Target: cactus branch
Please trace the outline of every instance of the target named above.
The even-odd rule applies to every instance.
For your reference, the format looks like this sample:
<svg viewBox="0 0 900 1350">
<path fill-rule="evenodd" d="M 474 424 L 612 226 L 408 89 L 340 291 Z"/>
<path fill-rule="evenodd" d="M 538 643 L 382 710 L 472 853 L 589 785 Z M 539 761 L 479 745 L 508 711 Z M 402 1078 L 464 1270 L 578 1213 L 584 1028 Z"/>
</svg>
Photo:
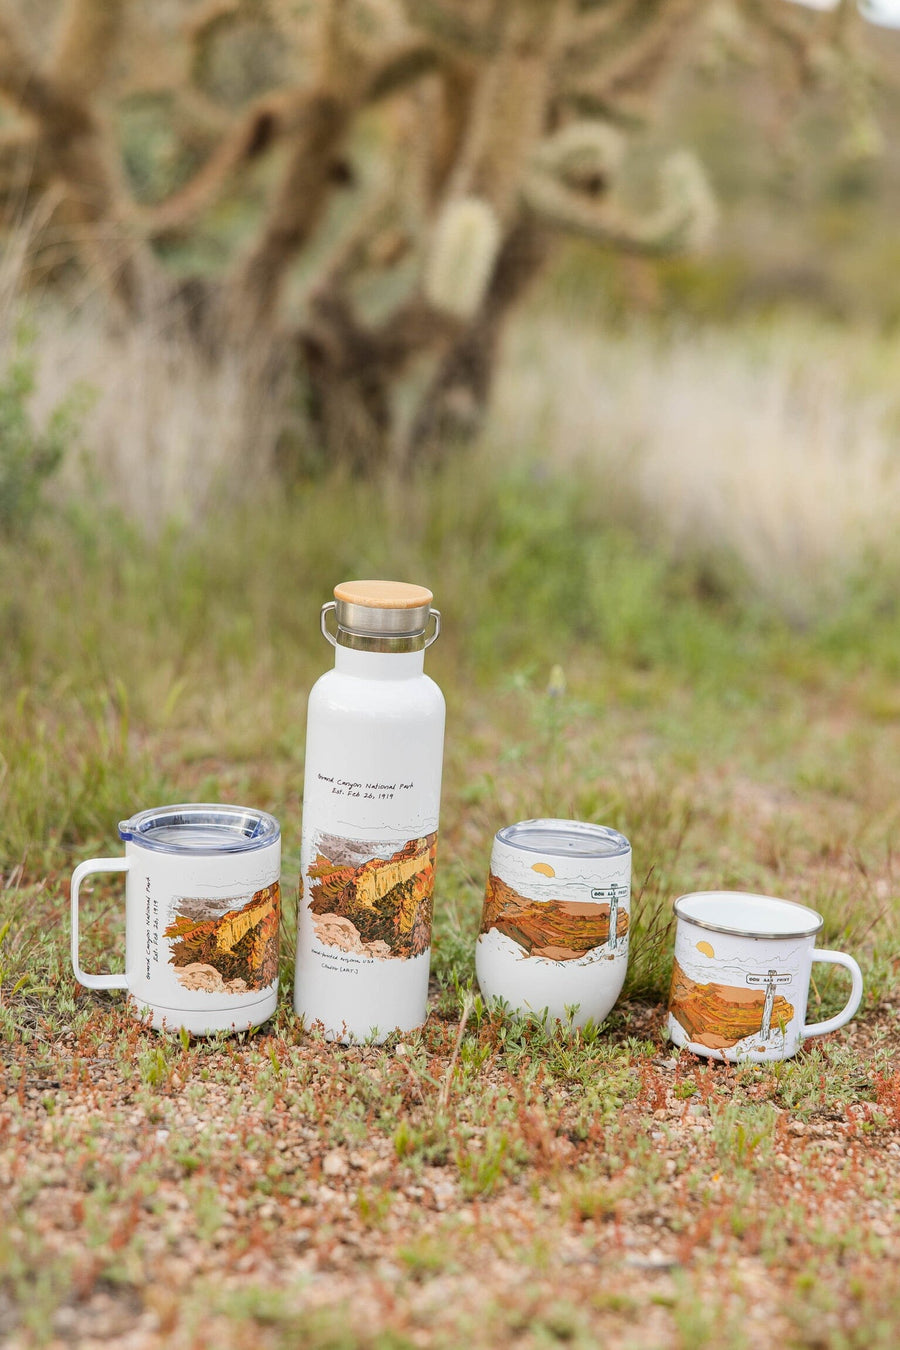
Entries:
<svg viewBox="0 0 900 1350">
<path fill-rule="evenodd" d="M 361 106 L 396 90 L 431 69 L 436 55 L 426 44 L 411 44 L 370 61 L 367 71 L 358 73 L 353 90 L 349 59 L 337 20 L 342 6 L 334 3 L 327 13 L 320 56 L 321 82 L 293 112 L 291 145 L 287 166 L 258 238 L 242 262 L 231 285 L 233 311 L 254 326 L 268 322 L 277 305 L 282 281 L 294 258 L 319 223 L 336 184 L 334 169 L 340 148 Z"/>
<path fill-rule="evenodd" d="M 285 273 L 321 218 L 335 184 L 333 169 L 335 158 L 349 126 L 353 109 L 347 102 L 326 91 L 316 91 L 307 98 L 300 127 L 293 139 L 285 171 L 258 238 L 242 261 L 230 285 L 234 317 L 254 327 L 267 322 L 274 312 Z"/>
<path fill-rule="evenodd" d="M 817 77 L 814 55 L 820 40 L 820 34 L 817 26 L 812 26 L 801 16 L 790 13 L 786 5 L 768 0 L 741 0 L 741 7 L 748 19 L 764 36 L 787 56 L 797 83 L 801 87 L 810 87 L 815 84 Z"/>
<path fill-rule="evenodd" d="M 263 95 L 227 132 L 204 164 L 184 187 L 160 204 L 144 213 L 146 228 L 152 237 L 162 237 L 188 228 L 211 206 L 243 166 L 261 157 L 283 139 L 303 134 L 315 117 L 314 108 L 320 95 L 292 92 Z M 418 42 L 390 52 L 372 70 L 362 92 L 363 99 L 373 102 L 395 92 L 405 84 L 418 78 L 432 68 L 436 60 L 434 50 Z"/>
<path fill-rule="evenodd" d="M 357 470 L 365 470 L 383 461 L 388 454 L 391 414 L 388 382 L 375 356 L 371 334 L 358 323 L 346 298 L 338 293 L 329 292 L 316 297 L 308 323 L 297 339 L 309 382 L 311 416 L 322 440 Z"/>
<path fill-rule="evenodd" d="M 75 241 L 90 262 L 105 289 L 127 313 L 135 314 L 143 302 L 150 265 L 148 256 L 134 236 L 105 134 L 77 80 L 60 82 L 42 72 L 26 37 L 6 0 L 0 0 L 0 90 L 26 118 L 36 123 L 49 178 L 56 178 L 65 185 Z M 73 36 L 79 20 L 84 38 L 92 25 L 76 3 L 67 14 Z M 109 55 L 110 31 L 98 24 L 104 38 L 96 54 L 95 71 Z"/>
<path fill-rule="evenodd" d="M 673 58 L 688 36 L 691 25 L 704 5 L 703 0 L 668 0 L 661 8 L 655 23 L 648 26 L 641 40 L 637 40 L 607 71 L 605 85 L 610 97 L 614 98 L 638 91 L 646 98 L 672 66 Z"/>
<path fill-rule="evenodd" d="M 489 290 L 478 316 L 463 328 L 440 362 L 415 418 L 404 452 L 406 467 L 423 459 L 434 459 L 447 450 L 457 437 L 470 435 L 480 422 L 489 398 L 500 339 L 509 314 L 546 261 L 551 243 L 548 233 L 535 216 L 525 213 L 508 236 L 498 258 Z"/>
<path fill-rule="evenodd" d="M 583 112 L 592 108 L 613 109 L 624 100 L 635 99 L 645 108 L 672 67 L 674 59 L 691 31 L 692 23 L 709 0 L 644 0 L 632 10 L 628 29 L 630 35 L 627 41 L 611 42 L 607 52 L 599 52 L 590 69 L 570 80 L 567 85 L 567 95 Z"/>
<path fill-rule="evenodd" d="M 218 197 L 231 179 L 245 165 L 267 153 L 278 140 L 302 127 L 308 95 L 265 95 L 223 137 L 208 159 L 182 189 L 143 214 L 148 231 L 154 238 L 179 231 L 191 225 Z"/>
<path fill-rule="evenodd" d="M 534 144 L 543 134 L 552 97 L 552 71 L 565 34 L 571 7 L 566 0 L 550 6 L 541 0 L 523 0 L 522 4 L 507 7 L 501 45 L 495 58 L 482 69 L 472 99 L 471 116 L 449 189 L 452 195 L 478 198 L 491 205 L 502 225 L 514 221 L 518 183 Z"/>
<path fill-rule="evenodd" d="M 661 200 L 656 210 L 638 218 L 624 211 L 617 203 L 604 199 L 594 200 L 549 173 L 533 170 L 523 187 L 526 204 L 541 218 L 558 229 L 592 238 L 628 253 L 659 255 L 703 242 L 715 224 L 716 212 L 715 203 L 699 162 L 688 151 L 679 151 L 668 158 L 661 173 Z"/>
<path fill-rule="evenodd" d="M 440 353 L 453 341 L 459 337 L 460 325 L 450 316 L 439 313 L 420 294 L 416 293 L 394 311 L 392 315 L 372 332 L 378 361 L 385 370 L 393 374 L 401 373 L 414 358 L 436 350 Z"/>
<path fill-rule="evenodd" d="M 498 27 L 502 5 L 493 0 L 483 6 L 485 11 L 476 21 L 451 0 L 403 0 L 403 6 L 410 26 L 429 35 L 433 39 L 458 54 L 481 59 L 495 55 L 499 44 Z"/>
<path fill-rule="evenodd" d="M 47 187 L 49 172 L 46 155 L 39 138 L 31 127 L 23 125 L 7 128 L 0 136 L 0 201 L 5 219 L 10 219 L 10 210 L 18 212 L 27 211 Z"/>
<path fill-rule="evenodd" d="M 575 22 L 571 39 L 566 45 L 564 56 L 566 69 L 576 73 L 595 66 L 598 59 L 603 59 L 605 49 L 616 45 L 616 38 L 629 31 L 641 15 L 642 9 L 647 10 L 642 0 L 610 0 L 607 4 L 598 9 L 579 13 Z"/>
<path fill-rule="evenodd" d="M 437 68 L 441 60 L 439 51 L 432 43 L 423 41 L 411 41 L 398 47 L 383 57 L 369 74 L 363 101 L 372 103 L 389 96 Z"/>
<path fill-rule="evenodd" d="M 73 116 L 77 128 L 83 128 L 86 120 L 79 105 L 60 95 L 52 81 L 41 73 L 38 59 L 16 14 L 7 0 L 0 0 L 0 92 L 20 113 L 57 132 L 64 130 L 68 116 Z"/>
<path fill-rule="evenodd" d="M 70 0 L 64 12 L 51 63 L 50 72 L 52 80 L 67 89 L 72 96 L 87 98 L 104 84 L 119 40 L 125 0 Z"/>
<path fill-rule="evenodd" d="M 371 327 L 360 324 L 346 296 L 337 288 L 320 291 L 312 299 L 308 320 L 294 340 L 302 354 L 311 390 L 311 418 L 323 442 L 354 467 L 365 471 L 382 462 L 392 449 L 391 431 L 393 423 L 391 400 L 392 384 L 414 358 L 435 350 L 440 358 L 460 335 L 460 326 L 450 318 L 436 313 L 420 295 L 414 294 L 380 325 Z"/>
</svg>

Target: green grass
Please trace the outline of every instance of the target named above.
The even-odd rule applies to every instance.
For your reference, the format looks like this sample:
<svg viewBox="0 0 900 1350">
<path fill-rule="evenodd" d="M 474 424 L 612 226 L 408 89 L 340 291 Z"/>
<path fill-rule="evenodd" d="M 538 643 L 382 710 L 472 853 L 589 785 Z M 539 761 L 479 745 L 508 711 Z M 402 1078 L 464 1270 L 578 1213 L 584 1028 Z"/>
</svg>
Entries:
<svg viewBox="0 0 900 1350">
<path fill-rule="evenodd" d="M 419 578 L 432 585 L 445 617 L 444 634 L 427 663 L 447 694 L 449 712 L 435 971 L 448 991 L 472 979 L 471 946 L 492 834 L 508 820 L 546 813 L 602 821 L 623 830 L 634 842 L 635 923 L 629 990 L 659 996 L 668 980 L 670 898 L 683 890 L 715 885 L 784 891 L 823 909 L 828 939 L 865 944 L 875 985 L 891 982 L 882 939 L 895 931 L 890 846 L 897 817 L 892 720 L 896 705 L 897 627 L 883 597 L 864 611 L 858 591 L 819 625 L 799 631 L 734 596 L 706 594 L 701 576 L 652 554 L 633 537 L 607 525 L 584 483 L 477 466 L 473 459 L 452 464 L 437 479 L 385 484 L 322 479 L 295 494 L 219 515 L 205 527 L 148 541 L 110 509 L 47 511 L 27 543 L 0 542 L 3 702 L 0 708 L 0 853 L 13 913 L 30 908 L 33 888 L 84 856 L 116 848 L 115 823 L 142 805 L 165 800 L 215 798 L 247 801 L 275 811 L 283 821 L 286 871 L 296 866 L 306 693 L 331 656 L 318 634 L 318 608 L 340 577 L 380 574 Z M 5 938 L 3 981 L 37 977 L 9 954 L 25 950 L 14 920 Z M 97 881 L 107 925 L 116 884 Z"/>
</svg>

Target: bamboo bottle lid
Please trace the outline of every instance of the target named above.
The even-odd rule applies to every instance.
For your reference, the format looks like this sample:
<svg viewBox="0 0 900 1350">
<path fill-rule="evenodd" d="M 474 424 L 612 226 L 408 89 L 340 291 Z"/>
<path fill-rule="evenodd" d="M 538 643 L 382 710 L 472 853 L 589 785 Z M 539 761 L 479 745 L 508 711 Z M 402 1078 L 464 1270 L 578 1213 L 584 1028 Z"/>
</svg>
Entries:
<svg viewBox="0 0 900 1350">
<path fill-rule="evenodd" d="M 380 637 L 387 638 L 423 638 L 432 612 L 431 606 L 433 594 L 427 587 L 401 582 L 368 579 L 340 583 L 334 590 L 336 615 L 338 627 L 338 641 L 342 642 L 341 634 L 356 635 L 362 638 Z"/>
<path fill-rule="evenodd" d="M 433 599 L 433 593 L 425 587 L 408 583 L 382 580 L 358 580 L 339 584 L 334 590 L 335 601 L 379 609 L 409 609 L 430 606 Z"/>
</svg>

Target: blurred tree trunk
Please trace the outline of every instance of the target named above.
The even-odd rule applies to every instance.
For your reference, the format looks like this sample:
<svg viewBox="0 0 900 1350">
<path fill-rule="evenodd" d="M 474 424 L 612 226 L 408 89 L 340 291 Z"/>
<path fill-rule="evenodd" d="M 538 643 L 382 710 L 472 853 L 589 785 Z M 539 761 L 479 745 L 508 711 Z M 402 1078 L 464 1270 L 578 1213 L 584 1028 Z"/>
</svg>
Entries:
<svg viewBox="0 0 900 1350">
<path fill-rule="evenodd" d="M 63 0 L 50 56 L 44 58 L 28 0 L 0 0 L 0 95 L 16 115 L 0 132 L 0 203 L 20 200 L 40 225 L 44 256 L 77 262 L 125 322 L 189 320 L 190 333 L 212 361 L 239 349 L 258 378 L 293 361 L 306 391 L 310 431 L 331 458 L 359 470 L 434 461 L 481 426 L 508 321 L 561 238 L 578 234 L 625 252 L 649 255 L 698 245 L 714 226 L 715 208 L 700 165 L 689 151 L 676 148 L 660 165 L 655 204 L 628 208 L 619 187 L 640 127 L 654 117 L 661 88 L 684 54 L 704 38 L 704 20 L 716 0 L 326 0 L 295 7 L 278 0 L 185 0 L 180 28 L 148 0 Z M 845 5 L 838 20 L 770 0 L 734 0 L 735 41 L 744 51 L 753 34 L 798 87 L 818 77 L 823 43 L 851 63 L 855 25 Z M 174 154 L 189 145 L 199 158 L 165 196 L 140 206 L 130 190 L 118 111 L 139 97 L 165 110 Z M 204 239 L 224 201 L 256 202 L 256 219 L 214 273 L 178 277 L 161 260 L 176 246 Z M 420 390 L 413 415 L 400 418 L 401 390 Z"/>
<path fill-rule="evenodd" d="M 443 448 L 469 439 L 481 426 L 488 404 L 500 343 L 507 320 L 530 283 L 543 266 L 552 245 L 548 233 L 531 215 L 525 215 L 508 236 L 499 253 L 489 287 L 478 314 L 459 336 L 441 360 L 419 407 L 406 447 L 406 464 L 439 458 Z"/>
</svg>

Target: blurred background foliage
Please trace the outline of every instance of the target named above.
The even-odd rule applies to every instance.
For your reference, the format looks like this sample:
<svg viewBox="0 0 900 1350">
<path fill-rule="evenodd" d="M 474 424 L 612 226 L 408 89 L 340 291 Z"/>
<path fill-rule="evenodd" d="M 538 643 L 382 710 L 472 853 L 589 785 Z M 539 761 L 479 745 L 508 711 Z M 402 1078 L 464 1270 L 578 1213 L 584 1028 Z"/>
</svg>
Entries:
<svg viewBox="0 0 900 1350">
<path fill-rule="evenodd" d="M 728 325 L 793 303 L 819 321 L 868 323 L 890 333 L 900 314 L 896 231 L 900 108 L 899 33 L 867 23 L 848 0 L 825 9 L 772 0 L 417 0 L 45 0 L 26 6 L 5 0 L 0 12 L 0 194 L 11 251 L 6 290 L 64 298 L 81 364 L 52 355 L 68 378 L 96 378 L 85 347 L 93 339 L 105 386 L 132 382 L 129 360 L 167 383 L 167 360 L 218 403 L 231 385 L 230 470 L 299 478 L 339 462 L 358 472 L 437 461 L 483 430 L 508 335 L 529 303 L 606 330 L 638 317 Z M 137 461 L 158 457 L 151 430 L 130 429 Z"/>
<path fill-rule="evenodd" d="M 341 502 L 347 476 L 367 479 L 378 498 L 419 491 L 426 514 L 443 508 L 411 479 L 466 452 L 467 482 L 503 553 L 503 495 L 528 482 L 535 501 L 577 533 L 581 510 L 586 549 L 604 529 L 715 597 L 765 605 L 794 626 L 816 620 L 859 590 L 889 593 L 899 492 L 895 369 L 900 330 L 900 32 L 868 23 L 848 0 L 827 8 L 771 0 L 226 0 L 4 0 L 0 6 L 0 199 L 5 246 L 0 274 L 0 351 L 3 355 L 0 523 L 20 539 L 45 513 L 117 509 L 157 540 L 258 500 L 264 509 L 321 489 Z"/>
<path fill-rule="evenodd" d="M 0 207 L 0 642 L 3 682 L 0 783 L 8 859 L 45 840 L 49 862 L 153 796 L 233 796 L 280 808 L 295 799 L 306 689 L 322 665 L 316 612 L 341 576 L 387 574 L 431 583 L 448 622 L 434 665 L 458 706 L 476 688 L 515 749 L 523 706 L 535 703 L 536 736 L 504 798 L 474 708 L 449 782 L 471 814 L 484 792 L 495 813 L 529 812 L 529 792 L 551 812 L 603 813 L 603 792 L 559 785 L 541 737 L 557 715 L 543 693 L 551 666 L 566 668 L 573 727 L 621 702 L 638 718 L 669 709 L 662 735 L 684 757 L 690 736 L 730 754 L 769 690 L 865 687 L 866 714 L 880 724 L 896 712 L 900 397 L 900 33 L 866 24 L 851 3 L 823 13 L 781 0 L 203 0 L 0 0 Z M 536 787 L 525 764 L 534 752 L 550 777 Z"/>
</svg>

